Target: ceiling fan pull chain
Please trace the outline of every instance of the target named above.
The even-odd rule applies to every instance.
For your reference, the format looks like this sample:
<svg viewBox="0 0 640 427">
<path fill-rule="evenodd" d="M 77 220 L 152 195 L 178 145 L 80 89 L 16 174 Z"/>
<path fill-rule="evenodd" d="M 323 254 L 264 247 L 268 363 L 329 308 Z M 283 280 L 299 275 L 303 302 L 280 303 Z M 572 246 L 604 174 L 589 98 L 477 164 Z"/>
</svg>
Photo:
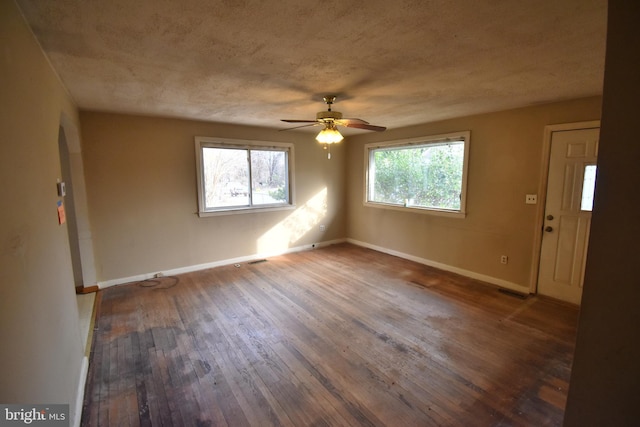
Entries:
<svg viewBox="0 0 640 427">
<path fill-rule="evenodd" d="M 331 144 L 329 144 L 325 143 L 323 148 L 324 150 L 328 150 L 327 158 L 330 160 L 331 158 L 331 154 L 330 150 Z"/>
</svg>

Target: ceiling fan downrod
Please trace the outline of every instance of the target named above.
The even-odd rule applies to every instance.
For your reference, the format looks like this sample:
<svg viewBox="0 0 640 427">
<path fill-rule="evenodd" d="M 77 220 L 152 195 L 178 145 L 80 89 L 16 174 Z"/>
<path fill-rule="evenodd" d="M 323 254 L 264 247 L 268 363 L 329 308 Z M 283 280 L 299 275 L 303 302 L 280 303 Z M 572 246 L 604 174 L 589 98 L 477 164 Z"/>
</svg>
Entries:
<svg viewBox="0 0 640 427">
<path fill-rule="evenodd" d="M 334 95 L 328 95 L 324 97 L 323 98 L 323 99 L 328 106 L 328 111 L 332 111 L 331 107 L 336 98 L 336 96 Z"/>
</svg>

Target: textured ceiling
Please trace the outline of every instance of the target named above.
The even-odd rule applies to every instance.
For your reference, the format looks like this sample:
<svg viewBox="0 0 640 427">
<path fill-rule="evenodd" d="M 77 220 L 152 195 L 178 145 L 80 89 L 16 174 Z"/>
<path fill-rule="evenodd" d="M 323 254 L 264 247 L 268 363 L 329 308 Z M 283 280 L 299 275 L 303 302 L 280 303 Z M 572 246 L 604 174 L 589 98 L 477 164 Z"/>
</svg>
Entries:
<svg viewBox="0 0 640 427">
<path fill-rule="evenodd" d="M 81 109 L 134 113 L 283 128 L 288 126 L 279 118 L 314 119 L 316 112 L 324 109 L 322 95 L 338 94 L 334 109 L 344 112 L 345 117 L 359 117 L 377 125 L 394 128 L 448 118 L 601 94 L 603 77 L 606 30 L 606 0 L 329 0 L 317 1 L 295 0 L 16 0 L 48 57 Z"/>
</svg>

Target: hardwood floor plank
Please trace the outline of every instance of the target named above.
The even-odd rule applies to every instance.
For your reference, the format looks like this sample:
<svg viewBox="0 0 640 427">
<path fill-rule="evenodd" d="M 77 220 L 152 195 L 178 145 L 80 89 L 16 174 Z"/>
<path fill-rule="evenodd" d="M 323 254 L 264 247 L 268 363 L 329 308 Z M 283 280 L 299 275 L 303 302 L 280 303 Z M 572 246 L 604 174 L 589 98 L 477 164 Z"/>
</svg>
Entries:
<svg viewBox="0 0 640 427">
<path fill-rule="evenodd" d="M 366 362 L 357 356 L 357 353 L 350 353 L 348 358 L 336 351 L 331 349 L 334 343 L 328 342 L 321 342 L 321 336 L 332 336 L 332 330 L 323 327 L 321 323 L 317 324 L 313 329 L 314 321 L 314 316 L 305 310 L 292 299 L 288 298 L 283 306 L 279 306 L 274 309 L 274 313 L 284 312 L 285 305 L 289 311 L 294 310 L 295 316 L 295 320 L 289 319 L 287 324 L 283 324 L 280 328 L 287 328 L 292 331 L 299 329 L 302 330 L 297 337 L 301 340 L 296 342 L 295 350 L 299 350 L 303 349 L 305 354 L 310 352 L 321 353 L 323 348 L 334 353 L 334 354 L 329 364 L 342 366 L 342 372 L 347 372 L 352 376 L 354 376 L 348 384 L 357 384 L 361 382 L 361 378 L 355 377 L 356 372 L 362 377 L 370 380 L 374 378 L 377 382 L 377 386 L 387 388 L 391 380 L 382 377 L 378 371 L 374 371 L 368 368 L 364 368 Z M 398 396 L 393 396 L 394 402 L 389 403 L 389 394 L 376 405 L 381 409 L 388 405 L 396 405 L 407 402 Z M 305 345 L 305 341 L 318 342 L 318 348 L 310 348 Z M 376 392 L 371 390 L 362 390 L 360 391 L 367 394 L 370 400 Z M 396 418 L 398 422 L 402 422 L 403 414 L 397 414 Z M 260 304 L 257 298 L 252 304 Z M 294 326 L 290 323 L 293 321 L 297 323 L 302 322 Z M 370 348 L 371 342 L 363 347 Z M 259 301 L 265 301 L 266 298 L 262 297 Z M 285 301 L 284 296 L 280 300 Z M 379 387 L 374 387 L 373 390 L 377 389 Z M 362 414 L 358 417 L 362 418 Z"/>
<path fill-rule="evenodd" d="M 270 323 L 277 324 L 278 320 L 274 316 L 281 312 L 281 307 L 278 306 L 276 302 L 265 295 L 260 295 L 262 297 L 245 302 L 244 307 L 252 307 L 251 311 L 257 316 L 263 318 L 262 323 Z M 304 385 L 300 386 L 313 391 L 316 401 L 318 401 L 318 393 L 328 396 L 323 390 L 318 388 L 318 386 L 323 384 L 319 383 Z M 299 366 L 300 359 L 290 352 L 282 351 L 275 352 L 279 355 L 289 356 L 288 359 L 289 363 L 295 363 Z M 331 420 L 325 418 L 324 411 L 314 416 L 314 423 L 321 421 L 328 422 L 331 426 Z M 286 349 L 291 347 L 282 346 L 283 342 L 283 338 L 276 336 L 275 339 L 275 345 L 282 349 Z M 282 380 L 290 382 L 292 380 L 291 376 L 295 377 L 295 372 L 284 372 L 285 376 Z M 282 359 L 279 359 L 278 365 L 286 366 L 286 362 Z M 298 422 L 306 423 L 302 425 L 309 425 L 309 420 L 304 419 Z M 309 335 L 309 330 L 303 330 L 302 333 L 305 337 Z M 293 331 L 291 323 L 279 328 L 286 327 Z M 266 305 L 266 301 L 271 301 L 276 306 Z M 254 309 L 257 307 L 261 307 L 260 314 Z M 279 295 L 276 299 L 282 299 Z M 266 315 L 269 319 L 265 320 Z M 317 376 L 313 377 L 317 380 Z M 329 409 L 333 409 L 332 405 Z"/>
<path fill-rule="evenodd" d="M 394 426 L 399 425 L 554 426 L 562 423 L 575 337 L 578 308 L 542 298 L 516 299 L 489 285 L 392 256 L 346 244 L 276 257 L 261 263 L 221 267 L 154 281 L 120 286 L 101 291 L 81 425 L 246 426 Z"/>
<path fill-rule="evenodd" d="M 349 316 L 342 312 L 339 305 L 340 301 L 331 301 L 331 307 L 335 308 L 333 316 L 337 322 L 321 331 L 322 335 L 331 336 L 333 331 L 340 331 L 332 337 L 346 337 L 346 339 L 336 343 L 337 347 L 344 348 L 343 352 L 350 351 L 349 346 L 355 335 L 351 331 L 354 325 L 370 335 L 370 341 L 365 345 L 354 347 L 363 349 L 367 355 L 374 357 L 380 371 L 375 374 L 380 382 L 386 387 L 390 386 L 399 387 L 401 373 L 398 369 L 398 360 L 403 357 L 411 357 L 408 353 L 414 353 L 409 351 L 407 345 L 392 338 L 386 333 L 377 331 L 373 328 L 363 324 L 358 319 L 364 317 L 364 312 L 356 312 L 354 317 Z M 407 401 L 412 396 L 408 392 L 410 388 L 416 393 L 422 396 L 427 392 L 423 389 L 418 389 L 412 385 L 409 378 L 405 378 L 404 389 L 398 392 L 398 397 L 406 404 L 412 405 Z M 423 410 L 433 416 L 435 415 L 432 405 Z M 312 298 L 308 299 L 306 303 L 313 304 L 313 300 L 318 300 L 319 295 L 315 294 Z M 307 305 L 307 310 L 312 318 L 316 315 Z M 350 359 L 363 355 L 356 352 L 349 357 Z M 446 422 L 453 422 L 449 417 Z M 360 363 L 365 363 L 362 358 Z M 375 307 L 377 311 L 381 307 Z M 322 305 L 327 303 L 323 300 Z M 375 375 L 370 372 L 369 376 Z M 304 321 L 309 322 L 310 318 Z"/>
</svg>

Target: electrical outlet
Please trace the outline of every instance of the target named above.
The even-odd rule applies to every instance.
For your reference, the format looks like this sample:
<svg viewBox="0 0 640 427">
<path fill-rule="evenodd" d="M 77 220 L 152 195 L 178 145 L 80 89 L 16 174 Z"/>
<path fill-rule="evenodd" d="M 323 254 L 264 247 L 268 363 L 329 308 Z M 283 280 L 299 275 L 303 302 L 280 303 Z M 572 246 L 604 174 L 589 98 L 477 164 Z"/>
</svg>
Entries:
<svg viewBox="0 0 640 427">
<path fill-rule="evenodd" d="M 508 264 L 508 256 L 506 255 L 502 255 L 500 258 L 501 265 L 502 264 Z"/>
<path fill-rule="evenodd" d="M 528 204 L 537 204 L 537 194 L 527 194 L 525 198 L 525 203 Z"/>
<path fill-rule="evenodd" d="M 326 231 L 326 226 L 324 225 L 319 225 L 319 230 L 322 232 Z"/>
</svg>

